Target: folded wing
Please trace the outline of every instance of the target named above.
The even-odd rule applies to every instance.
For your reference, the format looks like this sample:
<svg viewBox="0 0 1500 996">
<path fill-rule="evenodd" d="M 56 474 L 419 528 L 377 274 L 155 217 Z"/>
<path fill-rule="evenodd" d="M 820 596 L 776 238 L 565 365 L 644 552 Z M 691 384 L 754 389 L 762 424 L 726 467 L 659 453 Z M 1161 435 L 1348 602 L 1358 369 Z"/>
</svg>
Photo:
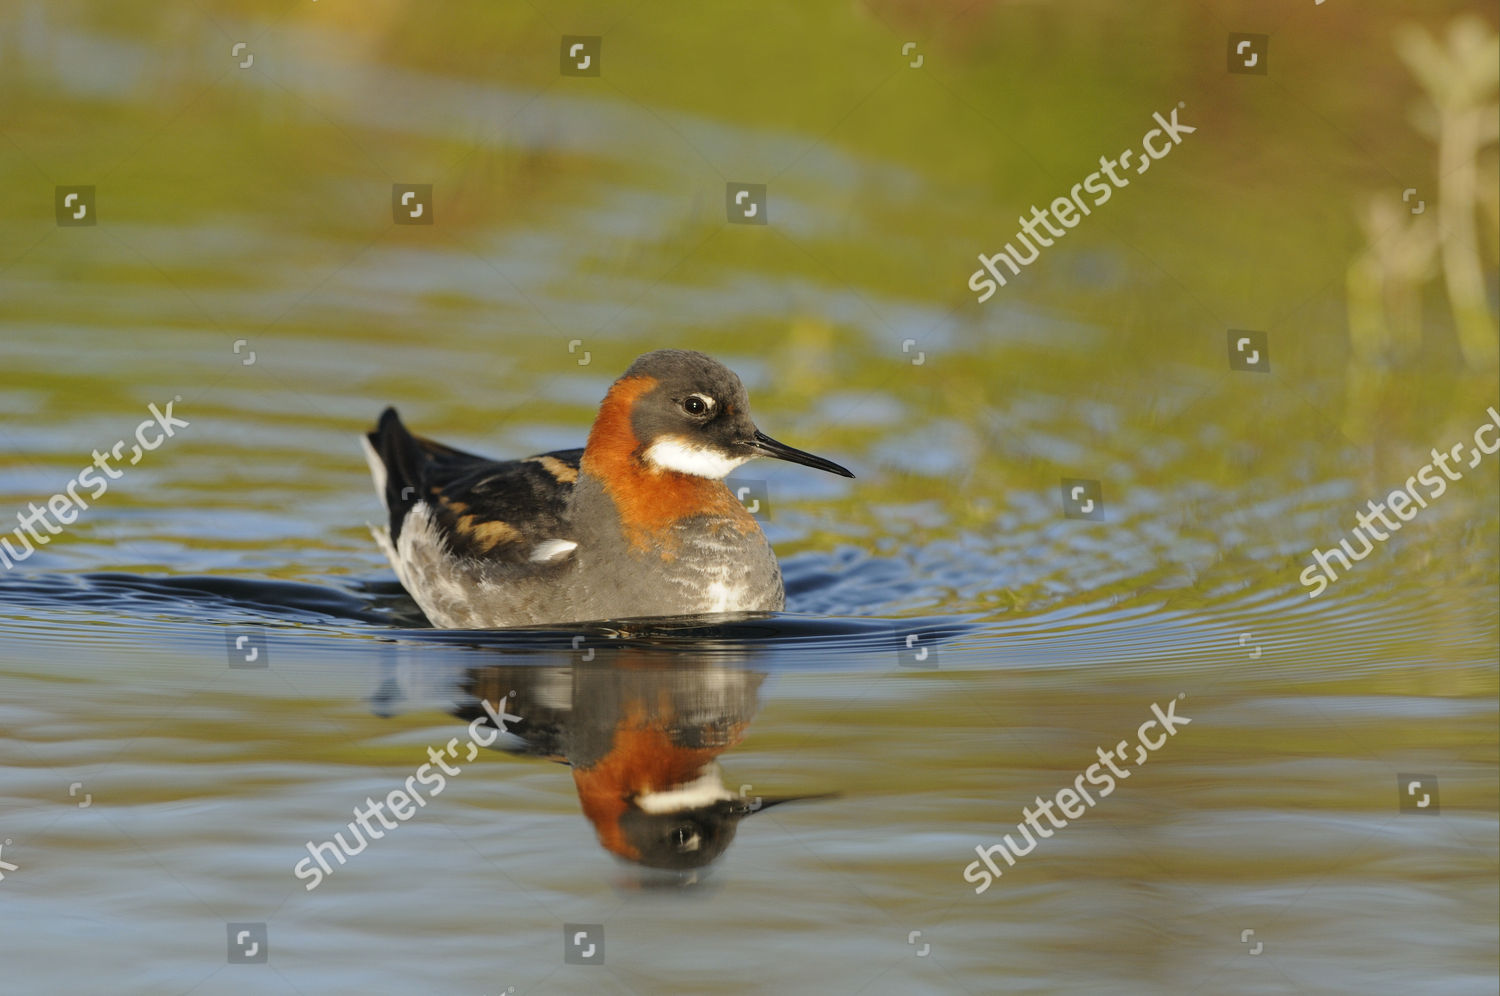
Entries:
<svg viewBox="0 0 1500 996">
<path fill-rule="evenodd" d="M 557 451 L 517 461 L 495 461 L 414 435 L 403 425 L 394 408 L 388 408 L 364 439 L 374 481 L 388 511 L 388 532 L 381 539 L 399 574 L 402 531 L 416 525 L 436 538 L 450 555 L 462 560 L 525 564 L 564 562 L 576 547 L 567 518 L 567 505 L 577 478 L 582 449 Z"/>
</svg>

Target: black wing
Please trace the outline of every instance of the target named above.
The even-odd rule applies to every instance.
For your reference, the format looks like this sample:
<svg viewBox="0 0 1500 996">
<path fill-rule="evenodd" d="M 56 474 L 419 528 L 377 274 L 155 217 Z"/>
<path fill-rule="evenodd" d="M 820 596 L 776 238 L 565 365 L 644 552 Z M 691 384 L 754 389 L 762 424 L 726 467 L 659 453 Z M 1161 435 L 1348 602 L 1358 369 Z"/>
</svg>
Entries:
<svg viewBox="0 0 1500 996">
<path fill-rule="evenodd" d="M 387 471 L 384 500 L 390 516 L 390 539 L 395 547 L 406 517 L 418 503 L 426 503 L 450 549 L 457 555 L 520 562 L 528 561 L 539 542 L 571 539 L 566 513 L 583 451 L 579 449 L 557 451 L 517 461 L 495 461 L 416 436 L 404 426 L 394 408 L 387 408 L 367 438 Z"/>
</svg>

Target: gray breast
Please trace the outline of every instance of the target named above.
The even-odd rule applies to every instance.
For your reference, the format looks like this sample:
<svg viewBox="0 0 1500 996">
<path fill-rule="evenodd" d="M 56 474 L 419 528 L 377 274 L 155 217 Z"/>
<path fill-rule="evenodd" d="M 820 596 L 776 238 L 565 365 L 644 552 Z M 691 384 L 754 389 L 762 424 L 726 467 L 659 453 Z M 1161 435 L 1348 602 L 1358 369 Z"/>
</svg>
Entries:
<svg viewBox="0 0 1500 996">
<path fill-rule="evenodd" d="M 575 617 L 588 619 L 746 611 L 776 611 L 784 607 L 784 591 L 778 562 L 759 527 L 743 531 L 740 520 L 714 516 L 693 516 L 678 521 L 660 540 L 644 549 L 625 536 L 611 498 L 585 476 L 574 496 L 574 522 L 580 544 L 574 558 L 578 569 L 573 584 Z"/>
<path fill-rule="evenodd" d="M 620 618 L 632 616 L 780 610 L 785 604 L 779 565 L 762 532 L 743 533 L 733 521 L 699 517 L 679 522 L 659 544 L 645 549 L 625 541 L 579 545 L 574 589 L 576 618 Z"/>
</svg>

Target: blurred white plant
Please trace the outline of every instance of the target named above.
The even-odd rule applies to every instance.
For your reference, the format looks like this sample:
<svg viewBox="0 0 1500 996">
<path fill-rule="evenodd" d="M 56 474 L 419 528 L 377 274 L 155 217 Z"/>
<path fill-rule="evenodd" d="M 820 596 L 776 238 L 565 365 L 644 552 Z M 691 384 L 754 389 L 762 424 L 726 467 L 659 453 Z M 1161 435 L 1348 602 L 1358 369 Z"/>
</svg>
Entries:
<svg viewBox="0 0 1500 996">
<path fill-rule="evenodd" d="M 1348 267 L 1347 284 L 1350 335 L 1355 361 L 1369 367 L 1403 363 L 1414 358 L 1421 348 L 1421 286 L 1437 272 L 1438 236 L 1432 214 L 1411 215 L 1405 204 L 1398 204 L 1388 195 L 1372 195 L 1358 219 L 1369 245 Z"/>
<path fill-rule="evenodd" d="M 1467 14 L 1451 22 L 1445 44 L 1420 26 L 1406 25 L 1395 33 L 1395 49 L 1425 92 L 1426 100 L 1413 109 L 1412 124 L 1438 144 L 1436 212 L 1412 214 L 1413 206 L 1395 204 L 1388 194 L 1372 197 L 1359 218 L 1369 245 L 1350 265 L 1347 281 L 1350 333 L 1356 361 L 1368 367 L 1412 359 L 1421 345 L 1421 297 L 1423 285 L 1436 274 L 1438 259 L 1465 364 L 1474 371 L 1491 371 L 1500 357 L 1500 336 L 1486 295 L 1484 261 L 1500 255 L 1500 171 L 1486 150 L 1500 140 L 1500 38 L 1479 17 Z M 1477 228 L 1481 215 L 1487 224 L 1488 245 L 1480 246 Z"/>
</svg>

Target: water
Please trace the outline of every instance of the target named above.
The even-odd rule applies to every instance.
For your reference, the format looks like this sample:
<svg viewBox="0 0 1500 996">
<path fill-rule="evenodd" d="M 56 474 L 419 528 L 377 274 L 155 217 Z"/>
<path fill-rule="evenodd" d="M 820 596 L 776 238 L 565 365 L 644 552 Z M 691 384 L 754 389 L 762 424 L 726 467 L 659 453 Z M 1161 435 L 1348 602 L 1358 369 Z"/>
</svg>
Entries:
<svg viewBox="0 0 1500 996">
<path fill-rule="evenodd" d="M 42 504 L 167 401 L 187 423 L 0 580 L 0 991 L 171 992 L 1494 992 L 1497 976 L 1499 475 L 1485 456 L 1314 599 L 1299 579 L 1313 555 L 1351 536 L 1357 514 L 1484 423 L 1498 395 L 1494 371 L 1467 363 L 1435 277 L 1410 351 L 1376 355 L 1354 335 L 1345 286 L 1360 237 L 1352 197 L 1435 182 L 1432 145 L 1401 116 L 1416 87 L 1391 53 L 1398 15 L 1316 12 L 1245 30 L 1275 30 L 1270 79 L 1222 73 L 1223 25 L 1186 9 L 1127 19 L 1109 9 L 832 7 L 818 32 L 790 12 L 606 11 L 598 28 L 480 4 L 439 14 L 396 2 L 354 16 L 327 1 L 302 11 L 245 3 L 232 15 L 178 4 L 62 15 L 28 2 L 0 14 L 1 125 L 0 511 Z M 364 528 L 381 515 L 356 440 L 388 402 L 420 433 L 497 457 L 579 445 L 604 387 L 642 350 L 668 345 L 707 349 L 743 375 L 765 432 L 851 466 L 856 480 L 752 463 L 788 582 L 786 614 L 468 633 L 431 630 L 394 580 Z M 1181 99 L 1201 130 L 982 306 L 963 289 L 975 255 L 1010 238 L 1016 213 L 1055 194 Z M 647 774 L 702 792 L 724 785 L 711 820 L 618 820 L 619 801 Z M 988 876 L 976 851 L 1020 835 L 1025 810 L 1070 789 L 1092 794 L 1079 815 Z M 309 846 L 354 837 L 354 811 L 401 790 L 423 798 L 373 840 L 311 884 Z M 603 77 L 558 77 L 557 34 L 603 33 Z M 95 184 L 99 225 L 59 229 L 48 211 L 56 184 Z M 767 182 L 770 225 L 724 225 L 725 183 Z M 433 183 L 434 225 L 391 225 L 391 184 Z M 1267 332 L 1270 375 L 1229 369 L 1226 330 Z M 1209 54 L 1155 69 L 1130 55 L 1167 39 Z M 1063 514 L 1073 480 L 1096 482 L 1096 520 Z M 1127 772 L 1104 794 L 1100 754 L 1124 740 Z M 736 59 L 700 61 L 727 32 L 743 40 Z M 432 749 L 458 769 L 433 792 L 433 764 Z M 904 38 L 921 38 L 922 70 L 898 55 Z M 519 719 L 496 737 L 483 705 Z M 227 53 L 243 39 L 256 60 L 241 71 Z M 1154 709 L 1189 721 L 1164 739 Z M 1498 288 L 1487 227 L 1483 279 Z"/>
</svg>

